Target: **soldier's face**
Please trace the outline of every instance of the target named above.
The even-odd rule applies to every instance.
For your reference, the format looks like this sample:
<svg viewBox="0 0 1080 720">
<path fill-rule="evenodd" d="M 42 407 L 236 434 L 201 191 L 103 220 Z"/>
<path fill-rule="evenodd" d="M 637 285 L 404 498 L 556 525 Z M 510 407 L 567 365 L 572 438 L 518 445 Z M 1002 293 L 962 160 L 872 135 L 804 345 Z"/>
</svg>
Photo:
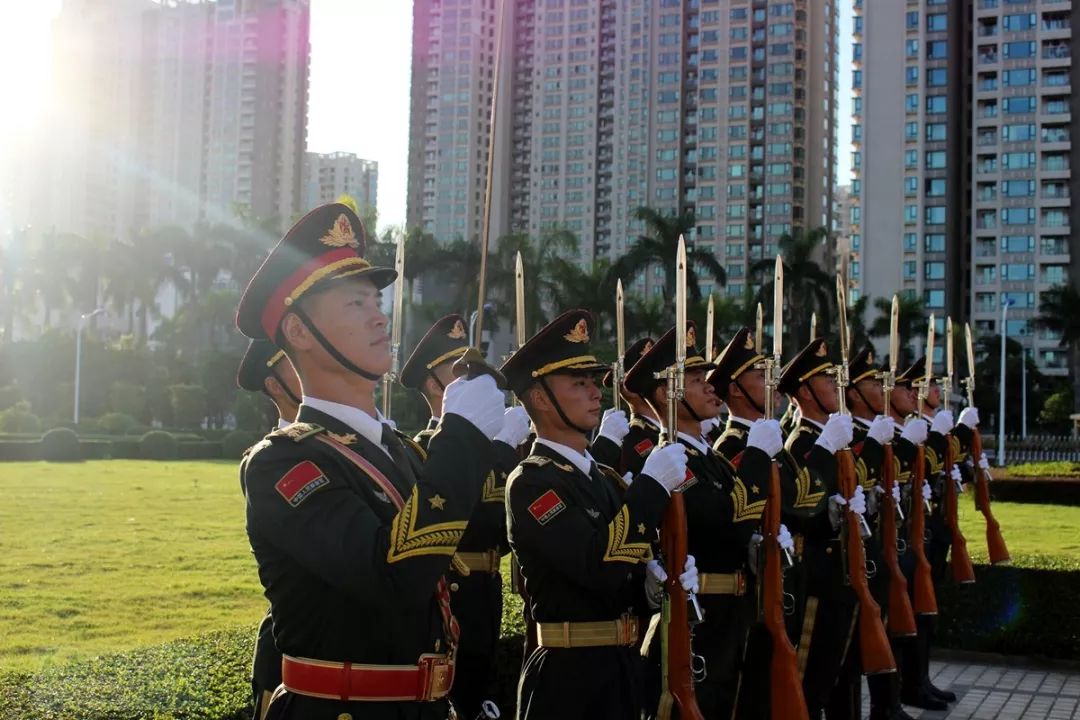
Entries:
<svg viewBox="0 0 1080 720">
<path fill-rule="evenodd" d="M 894 408 L 900 416 L 905 416 L 913 412 L 916 408 L 916 398 L 915 391 L 910 386 L 904 385 L 897 385 L 894 390 L 891 399 Z"/>
<path fill-rule="evenodd" d="M 931 408 L 938 408 L 941 403 L 941 391 L 940 387 L 937 383 L 933 383 L 929 386 L 926 404 Z"/>
<path fill-rule="evenodd" d="M 601 393 L 595 378 L 590 375 L 555 374 L 546 377 L 546 382 L 569 420 L 576 426 L 587 429 L 592 429 L 599 425 L 601 414 Z"/>
<path fill-rule="evenodd" d="M 876 415 L 882 411 L 884 399 L 883 394 L 883 386 L 881 382 L 877 380 L 870 378 L 859 382 L 856 386 L 864 399 L 869 405 L 869 410 Z M 858 397 L 857 393 L 854 397 Z"/>
<path fill-rule="evenodd" d="M 811 378 L 806 382 L 806 387 L 812 389 L 814 394 L 821 405 L 827 413 L 833 413 L 837 411 L 838 400 L 836 383 L 834 377 L 830 375 L 822 373 Z M 810 402 L 814 401 L 811 397 Z"/>
<path fill-rule="evenodd" d="M 767 390 L 765 382 L 765 372 L 763 368 L 752 368 L 739 375 L 737 384 L 733 381 L 731 385 L 732 391 L 737 393 L 744 392 L 750 401 L 760 407 L 764 407 L 767 394 Z M 773 408 L 781 406 L 781 395 L 774 391 L 773 396 Z"/>
<path fill-rule="evenodd" d="M 388 319 L 380 308 L 381 293 L 370 280 L 359 278 L 338 281 L 305 302 L 305 309 L 313 323 L 335 349 L 359 367 L 373 374 L 383 374 L 389 370 L 391 363 L 390 338 L 387 331 Z M 340 366 L 317 342 L 306 341 L 310 350 L 319 356 L 322 364 Z"/>
<path fill-rule="evenodd" d="M 706 372 L 702 370 L 693 370 L 687 372 L 685 376 L 685 400 L 699 417 L 704 418 L 714 417 L 720 413 L 721 402 L 712 384 L 706 381 Z"/>
</svg>

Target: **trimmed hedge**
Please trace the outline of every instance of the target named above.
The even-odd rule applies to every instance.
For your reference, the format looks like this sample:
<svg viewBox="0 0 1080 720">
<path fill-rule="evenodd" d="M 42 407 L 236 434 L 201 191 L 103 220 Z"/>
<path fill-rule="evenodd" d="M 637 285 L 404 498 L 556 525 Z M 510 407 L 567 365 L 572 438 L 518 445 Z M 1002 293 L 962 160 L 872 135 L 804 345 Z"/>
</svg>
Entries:
<svg viewBox="0 0 1080 720">
<path fill-rule="evenodd" d="M 139 459 L 162 460 L 176 459 L 178 443 L 176 438 L 170 433 L 158 430 L 154 430 L 143 435 L 139 441 L 138 450 Z"/>
<path fill-rule="evenodd" d="M 1080 506 L 1080 478 L 1044 478 L 1009 478 L 994 480 L 989 484 L 992 501 Z"/>
<path fill-rule="evenodd" d="M 0 440 L 0 461 L 35 461 L 41 459 L 41 444 L 39 439 L 7 439 L 5 440 Z"/>
<path fill-rule="evenodd" d="M 56 667 L 34 674 L 0 672 L 0 717 L 27 720 L 133 720 L 145 718 L 183 718 L 187 720 L 239 720 L 251 716 L 248 676 L 256 626 L 244 627 Z M 1080 594 L 1080 564 L 1041 558 L 1015 558 L 1029 567 L 976 567 L 977 584 L 959 587 L 947 581 L 938 593 L 941 616 L 935 640 L 942 646 L 970 651 L 1060 659 L 1080 658 L 1080 614 L 1072 611 L 1072 600 Z M 515 690 L 522 659 L 521 602 L 507 593 L 496 664 L 497 688 L 494 699 L 505 717 L 513 717 Z"/>
<path fill-rule="evenodd" d="M 69 462 L 81 460 L 79 438 L 75 431 L 67 428 L 55 428 L 45 433 L 41 439 L 41 452 L 43 459 L 52 462 Z"/>
</svg>

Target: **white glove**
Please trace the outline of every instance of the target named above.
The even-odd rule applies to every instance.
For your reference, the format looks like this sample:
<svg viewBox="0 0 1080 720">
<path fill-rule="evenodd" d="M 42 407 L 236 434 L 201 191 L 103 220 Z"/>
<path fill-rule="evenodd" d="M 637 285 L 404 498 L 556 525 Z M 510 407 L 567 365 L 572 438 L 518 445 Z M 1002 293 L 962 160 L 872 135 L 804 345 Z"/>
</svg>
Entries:
<svg viewBox="0 0 1080 720">
<path fill-rule="evenodd" d="M 876 515 L 879 511 L 881 499 L 885 494 L 884 488 L 880 485 L 875 485 L 871 492 L 865 494 L 865 496 L 867 507 L 867 512 L 872 515 Z"/>
<path fill-rule="evenodd" d="M 794 544 L 792 536 L 785 524 L 781 524 L 779 532 L 777 536 L 777 541 L 782 550 L 790 553 L 794 551 Z"/>
<path fill-rule="evenodd" d="M 930 427 L 931 431 L 944 435 L 950 432 L 953 428 L 955 424 L 953 416 L 951 412 L 947 410 L 939 410 L 932 420 Z"/>
<path fill-rule="evenodd" d="M 844 509 L 848 505 L 847 501 L 841 494 L 837 493 L 829 498 L 828 511 L 830 522 L 834 529 L 838 529 L 840 527 Z"/>
<path fill-rule="evenodd" d="M 695 558 L 691 555 L 687 555 L 683 573 L 679 575 L 679 580 L 682 587 L 686 592 L 698 593 L 699 588 L 699 573 L 696 564 Z"/>
<path fill-rule="evenodd" d="M 652 451 L 646 459 L 642 472 L 657 481 L 669 494 L 684 483 L 686 479 L 686 454 L 685 447 L 680 443 L 671 443 Z"/>
<path fill-rule="evenodd" d="M 974 430 L 978 426 L 980 421 L 979 416 L 978 409 L 972 405 L 963 409 L 960 414 L 958 422 L 965 425 Z"/>
<path fill-rule="evenodd" d="M 963 493 L 963 482 L 961 473 L 959 467 L 954 464 L 951 470 L 951 477 L 954 482 L 958 493 Z"/>
<path fill-rule="evenodd" d="M 872 422 L 869 427 L 867 432 L 868 436 L 883 445 L 893 440 L 895 429 L 895 423 L 893 419 L 879 414 Z"/>
<path fill-rule="evenodd" d="M 783 449 L 783 439 L 779 421 L 771 419 L 759 419 L 752 423 L 748 433 L 747 446 L 762 450 L 770 458 L 774 457 Z"/>
<path fill-rule="evenodd" d="M 633 482 L 633 473 L 628 472 L 623 475 L 623 480 L 628 488 Z"/>
<path fill-rule="evenodd" d="M 922 491 L 922 496 L 924 501 L 929 502 L 932 498 L 932 493 L 929 481 L 924 480 Z"/>
<path fill-rule="evenodd" d="M 865 515 L 866 511 L 866 502 L 865 493 L 862 487 L 857 485 L 854 493 L 849 502 L 850 509 L 854 512 L 860 515 Z"/>
<path fill-rule="evenodd" d="M 985 455 L 981 455 L 979 461 L 979 466 L 981 470 L 990 471 L 990 466 L 989 461 Z"/>
<path fill-rule="evenodd" d="M 504 411 L 504 423 L 502 428 L 493 440 L 502 442 L 513 448 L 517 448 L 527 439 L 530 432 L 530 418 L 523 406 L 511 406 Z"/>
<path fill-rule="evenodd" d="M 850 415 L 833 413 L 829 417 L 816 443 L 834 455 L 838 450 L 848 447 L 853 439 L 853 423 Z"/>
<path fill-rule="evenodd" d="M 894 484 L 892 488 L 892 498 L 896 506 L 899 506 L 901 502 L 901 493 L 899 485 Z"/>
<path fill-rule="evenodd" d="M 624 438 L 629 432 L 629 423 L 626 415 L 624 411 L 610 408 L 604 412 L 599 431 L 599 436 L 604 437 L 612 441 L 617 446 L 621 446 Z"/>
<path fill-rule="evenodd" d="M 647 562 L 646 569 L 648 576 L 654 580 L 658 584 L 663 584 L 668 578 L 667 574 L 661 563 L 658 560 L 654 559 Z"/>
<path fill-rule="evenodd" d="M 701 435 L 706 436 L 721 425 L 719 417 L 711 417 L 701 422 Z"/>
<path fill-rule="evenodd" d="M 925 420 L 920 418 L 912 418 L 907 421 L 901 433 L 901 437 L 915 445 L 923 444 L 926 440 L 928 435 L 928 426 Z"/>
<path fill-rule="evenodd" d="M 441 415 L 456 414 L 472 424 L 489 439 L 494 439 L 503 428 L 504 418 L 505 397 L 497 387 L 494 379 L 489 375 L 484 375 L 472 379 L 459 378 L 447 385 L 443 398 L 442 411 Z"/>
</svg>

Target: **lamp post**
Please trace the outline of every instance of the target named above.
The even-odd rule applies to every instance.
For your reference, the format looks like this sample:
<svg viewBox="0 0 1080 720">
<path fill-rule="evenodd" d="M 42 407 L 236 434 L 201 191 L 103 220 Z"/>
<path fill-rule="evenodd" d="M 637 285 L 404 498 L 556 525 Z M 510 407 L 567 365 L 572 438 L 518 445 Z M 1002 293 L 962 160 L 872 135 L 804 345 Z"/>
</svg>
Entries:
<svg viewBox="0 0 1080 720">
<path fill-rule="evenodd" d="M 79 421 L 80 385 L 81 363 L 81 342 L 83 329 L 86 321 L 91 318 L 105 312 L 105 308 L 97 308 L 91 312 L 80 315 L 77 332 L 75 370 L 74 393 L 74 401 L 73 421 L 76 425 Z"/>
<path fill-rule="evenodd" d="M 1007 310 L 1015 301 L 1011 298 L 1004 298 L 1002 302 L 1001 325 L 1000 372 L 999 397 L 999 419 L 998 456 L 998 465 L 1003 467 L 1005 463 L 1005 403 L 1006 383 L 1005 379 L 1006 367 L 1006 347 L 1007 331 L 1006 324 Z"/>
</svg>

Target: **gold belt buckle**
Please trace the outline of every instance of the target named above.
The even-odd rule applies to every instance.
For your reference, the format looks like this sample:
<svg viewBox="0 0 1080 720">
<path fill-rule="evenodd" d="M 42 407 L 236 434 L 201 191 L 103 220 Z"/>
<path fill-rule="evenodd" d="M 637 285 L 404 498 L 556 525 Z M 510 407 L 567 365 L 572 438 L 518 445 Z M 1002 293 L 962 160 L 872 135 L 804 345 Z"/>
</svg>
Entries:
<svg viewBox="0 0 1080 720">
<path fill-rule="evenodd" d="M 418 664 L 419 673 L 417 695 L 419 701 L 430 701 L 443 698 L 448 694 L 453 680 L 453 661 L 445 655 L 424 655 L 420 657 Z"/>
<path fill-rule="evenodd" d="M 628 614 L 624 614 L 620 618 L 617 624 L 618 632 L 616 639 L 617 644 L 629 646 L 635 644 L 637 640 L 637 618 Z"/>
<path fill-rule="evenodd" d="M 738 596 L 744 596 L 747 591 L 747 581 L 746 574 L 741 571 L 736 571 L 735 576 L 735 581 L 734 585 L 735 587 L 734 594 Z"/>
</svg>

